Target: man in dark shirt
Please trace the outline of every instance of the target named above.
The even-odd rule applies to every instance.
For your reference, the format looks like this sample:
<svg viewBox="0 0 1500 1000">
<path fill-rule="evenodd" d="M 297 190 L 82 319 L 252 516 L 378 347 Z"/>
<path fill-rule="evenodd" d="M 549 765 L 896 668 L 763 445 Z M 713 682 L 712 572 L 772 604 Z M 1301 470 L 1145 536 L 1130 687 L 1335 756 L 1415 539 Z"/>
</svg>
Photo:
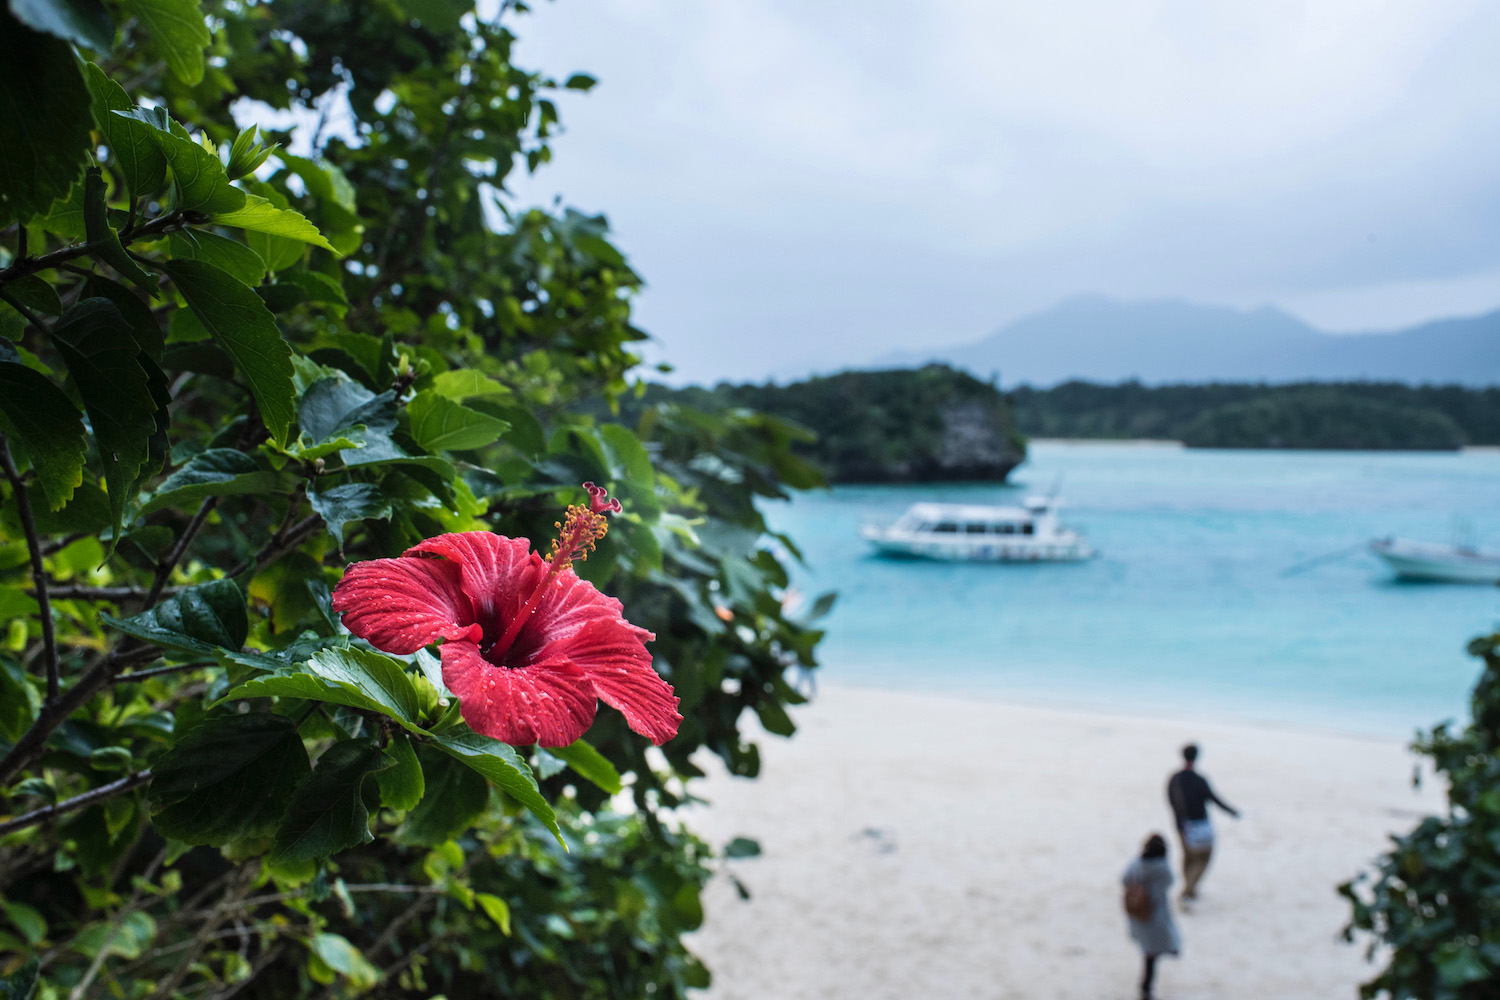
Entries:
<svg viewBox="0 0 1500 1000">
<path fill-rule="evenodd" d="M 1213 850 L 1213 828 L 1208 818 L 1207 804 L 1211 802 L 1237 818 L 1240 814 L 1216 795 L 1206 779 L 1194 769 L 1199 752 L 1196 744 L 1189 744 L 1182 749 L 1184 767 L 1170 778 L 1167 788 L 1168 799 L 1173 811 L 1183 850 L 1184 900 L 1195 900 L 1197 886 L 1208 866 Z"/>
</svg>

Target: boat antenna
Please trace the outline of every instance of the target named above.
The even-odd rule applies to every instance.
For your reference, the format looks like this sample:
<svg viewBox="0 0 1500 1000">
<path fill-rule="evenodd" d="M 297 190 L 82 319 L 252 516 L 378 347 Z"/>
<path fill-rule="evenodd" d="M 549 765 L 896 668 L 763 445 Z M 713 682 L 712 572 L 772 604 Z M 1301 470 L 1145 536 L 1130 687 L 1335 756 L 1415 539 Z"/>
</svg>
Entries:
<svg viewBox="0 0 1500 1000">
<path fill-rule="evenodd" d="M 1055 501 L 1060 494 L 1065 473 L 1059 472 L 1056 476 L 1053 484 L 1048 496 L 1049 501 Z"/>
</svg>

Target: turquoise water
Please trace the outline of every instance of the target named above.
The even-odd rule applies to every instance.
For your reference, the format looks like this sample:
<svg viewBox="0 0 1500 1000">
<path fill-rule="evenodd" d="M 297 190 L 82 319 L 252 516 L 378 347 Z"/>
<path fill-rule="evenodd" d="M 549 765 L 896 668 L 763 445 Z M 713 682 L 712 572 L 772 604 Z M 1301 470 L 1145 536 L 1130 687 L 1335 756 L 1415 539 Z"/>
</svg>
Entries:
<svg viewBox="0 0 1500 1000">
<path fill-rule="evenodd" d="M 1486 547 L 1500 547 L 1500 453 L 1342 453 L 1203 451 L 1143 445 L 1038 443 L 1010 486 L 952 485 L 842 487 L 768 508 L 773 525 L 792 534 L 808 560 L 796 583 L 803 595 L 839 590 L 822 656 L 827 681 L 1021 699 L 1057 704 L 1254 720 L 1405 737 L 1444 718 L 1462 718 L 1478 664 L 1463 651 L 1468 638 L 1500 625 L 1500 588 L 1395 582 L 1376 559 L 1354 548 L 1371 538 L 1390 535 L 1449 542 L 1461 530 Z M 1062 476 L 1063 522 L 1084 533 L 1102 554 L 1084 564 L 1021 565 L 950 564 L 877 559 L 858 535 L 862 522 L 892 520 L 916 500 L 1007 504 L 1048 489 Z"/>
</svg>

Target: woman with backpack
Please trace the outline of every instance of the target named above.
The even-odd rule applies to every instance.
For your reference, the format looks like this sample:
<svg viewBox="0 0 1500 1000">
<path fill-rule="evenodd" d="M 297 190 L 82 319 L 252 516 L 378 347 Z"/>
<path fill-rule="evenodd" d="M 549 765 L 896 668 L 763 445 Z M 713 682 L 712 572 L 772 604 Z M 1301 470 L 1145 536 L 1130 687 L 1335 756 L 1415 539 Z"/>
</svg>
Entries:
<svg viewBox="0 0 1500 1000">
<path fill-rule="evenodd" d="M 1124 887 L 1124 903 L 1131 936 L 1140 947 L 1144 956 L 1144 969 L 1141 984 L 1141 1000 L 1151 1000 L 1156 961 L 1161 955 L 1178 955 L 1180 948 L 1180 938 L 1169 906 L 1169 892 L 1173 877 L 1167 858 L 1167 843 L 1160 834 L 1152 834 L 1146 841 L 1141 854 L 1127 869 L 1122 879 Z"/>
</svg>

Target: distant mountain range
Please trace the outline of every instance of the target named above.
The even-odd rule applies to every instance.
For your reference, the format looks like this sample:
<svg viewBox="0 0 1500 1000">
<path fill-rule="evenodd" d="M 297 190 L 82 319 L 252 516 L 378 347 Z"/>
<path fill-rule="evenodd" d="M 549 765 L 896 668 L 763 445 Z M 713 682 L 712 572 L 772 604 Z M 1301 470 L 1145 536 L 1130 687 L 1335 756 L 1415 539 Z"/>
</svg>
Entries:
<svg viewBox="0 0 1500 1000">
<path fill-rule="evenodd" d="M 903 366 L 943 360 L 985 378 L 997 372 L 1004 385 L 1049 385 L 1073 379 L 1108 382 L 1136 379 L 1150 384 L 1216 381 L 1392 380 L 1410 383 L 1457 383 L 1471 386 L 1500 385 L 1500 310 L 1476 317 L 1436 321 L 1391 333 L 1329 335 L 1280 310 L 1268 307 L 1247 311 L 1175 301 L 1120 302 L 1099 295 L 1071 298 L 1046 311 L 1019 319 L 976 343 L 921 353 L 907 352 L 882 359 L 881 366 Z"/>
</svg>

